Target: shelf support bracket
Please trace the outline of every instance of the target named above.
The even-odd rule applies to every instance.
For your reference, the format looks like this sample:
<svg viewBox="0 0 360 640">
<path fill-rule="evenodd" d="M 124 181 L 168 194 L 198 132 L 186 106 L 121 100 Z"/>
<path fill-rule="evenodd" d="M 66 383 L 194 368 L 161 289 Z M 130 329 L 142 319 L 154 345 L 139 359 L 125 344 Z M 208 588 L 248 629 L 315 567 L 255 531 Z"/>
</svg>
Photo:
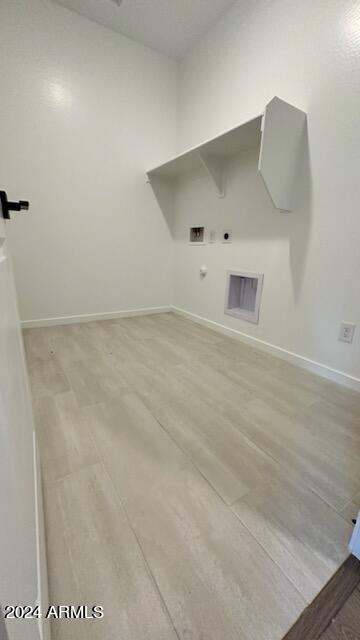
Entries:
<svg viewBox="0 0 360 640">
<path fill-rule="evenodd" d="M 222 163 L 215 159 L 209 154 L 203 152 L 199 152 L 199 158 L 207 173 L 213 182 L 217 191 L 219 199 L 225 197 L 224 180 L 224 171 Z"/>
<path fill-rule="evenodd" d="M 146 175 L 146 181 L 151 187 L 155 197 L 167 223 L 170 232 L 173 233 L 174 215 L 174 197 L 173 180 L 154 174 L 150 174 L 149 171 Z"/>
</svg>

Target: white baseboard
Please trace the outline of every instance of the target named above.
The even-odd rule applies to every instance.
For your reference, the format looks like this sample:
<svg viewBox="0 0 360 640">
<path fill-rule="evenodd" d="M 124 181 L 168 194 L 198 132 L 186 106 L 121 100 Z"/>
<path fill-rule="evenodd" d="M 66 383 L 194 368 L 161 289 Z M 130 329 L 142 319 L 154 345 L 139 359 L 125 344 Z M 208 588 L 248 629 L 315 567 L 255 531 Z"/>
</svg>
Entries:
<svg viewBox="0 0 360 640">
<path fill-rule="evenodd" d="M 20 322 L 22 329 L 31 328 L 78 323 L 120 318 L 163 313 L 169 312 L 173 309 L 169 306 L 167 307 L 159 307 L 117 311 L 111 312 L 87 314 L 38 319 L 22 321 Z"/>
<path fill-rule="evenodd" d="M 282 348 L 221 324 L 207 319 L 182 309 L 172 306 L 172 311 L 211 329 L 229 337 L 235 338 L 252 346 L 300 367 L 342 385 L 360 392 L 360 379 L 341 371 L 335 369 L 328 366 Z"/>
<path fill-rule="evenodd" d="M 310 359 L 301 355 L 287 350 L 275 345 L 259 339 L 211 320 L 204 318 L 186 310 L 173 306 L 163 306 L 110 312 L 48 318 L 29 320 L 20 322 L 23 329 L 94 321 L 164 313 L 172 311 L 227 336 L 238 339 L 248 344 L 307 370 L 315 373 L 323 377 L 358 391 L 360 391 L 360 379 L 351 375 Z"/>
</svg>

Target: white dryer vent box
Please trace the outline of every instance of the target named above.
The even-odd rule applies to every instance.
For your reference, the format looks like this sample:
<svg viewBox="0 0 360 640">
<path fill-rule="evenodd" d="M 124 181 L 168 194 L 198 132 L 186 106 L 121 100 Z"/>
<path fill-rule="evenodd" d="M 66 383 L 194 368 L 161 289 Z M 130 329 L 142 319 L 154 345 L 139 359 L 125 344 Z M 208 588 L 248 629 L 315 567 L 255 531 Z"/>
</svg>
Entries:
<svg viewBox="0 0 360 640">
<path fill-rule="evenodd" d="M 229 271 L 227 275 L 227 279 L 225 305 L 225 314 L 230 315 L 257 324 L 259 321 L 259 315 L 263 282 L 263 274 L 233 271 Z"/>
</svg>

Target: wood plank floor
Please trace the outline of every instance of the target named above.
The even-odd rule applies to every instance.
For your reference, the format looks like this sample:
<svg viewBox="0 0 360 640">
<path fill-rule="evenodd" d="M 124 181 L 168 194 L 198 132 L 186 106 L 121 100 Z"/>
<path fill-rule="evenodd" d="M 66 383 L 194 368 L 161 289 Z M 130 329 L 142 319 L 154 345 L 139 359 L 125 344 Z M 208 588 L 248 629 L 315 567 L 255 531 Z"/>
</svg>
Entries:
<svg viewBox="0 0 360 640">
<path fill-rule="evenodd" d="M 220 640 L 280 640 L 346 558 L 353 518 L 360 503 L 360 395 L 173 314 L 167 314 L 25 330 L 24 336 L 43 471 L 51 601 L 56 604 L 104 605 L 105 613 L 103 620 L 59 621 L 53 625 L 54 640 Z"/>
<path fill-rule="evenodd" d="M 353 591 L 353 592 L 334 619 L 322 635 L 320 640 L 360 640 L 360 587 L 359 587 Z"/>
</svg>

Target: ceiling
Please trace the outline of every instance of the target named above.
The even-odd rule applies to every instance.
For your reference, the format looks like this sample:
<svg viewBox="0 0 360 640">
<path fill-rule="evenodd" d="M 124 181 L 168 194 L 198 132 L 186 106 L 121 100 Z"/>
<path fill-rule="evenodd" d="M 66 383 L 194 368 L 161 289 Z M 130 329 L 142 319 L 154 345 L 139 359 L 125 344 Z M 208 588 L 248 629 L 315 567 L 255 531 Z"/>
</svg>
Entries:
<svg viewBox="0 0 360 640">
<path fill-rule="evenodd" d="M 122 0 L 118 7 L 115 0 L 54 0 L 58 3 L 102 25 L 119 32 L 150 47 L 175 58 L 181 58 L 195 43 L 198 38 L 205 33 L 230 6 L 234 4 L 234 0 Z"/>
</svg>

